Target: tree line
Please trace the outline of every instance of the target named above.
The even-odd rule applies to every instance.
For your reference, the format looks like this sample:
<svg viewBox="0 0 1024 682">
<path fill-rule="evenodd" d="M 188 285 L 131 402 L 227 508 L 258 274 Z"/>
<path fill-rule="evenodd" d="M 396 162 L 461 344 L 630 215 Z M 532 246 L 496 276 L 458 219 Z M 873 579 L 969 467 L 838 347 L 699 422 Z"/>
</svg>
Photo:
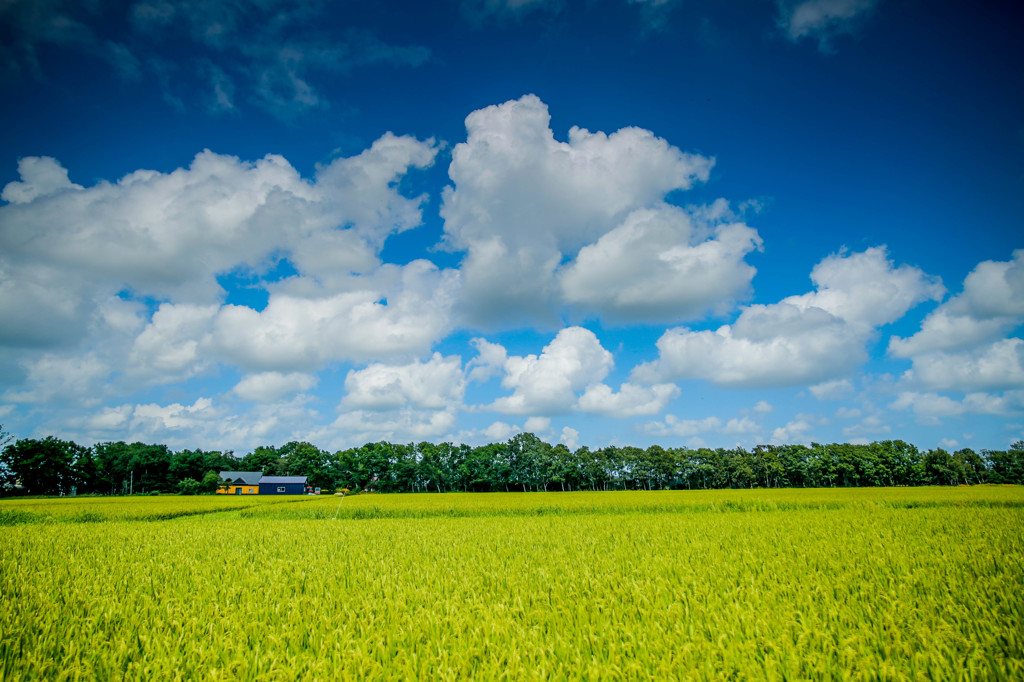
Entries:
<svg viewBox="0 0 1024 682">
<path fill-rule="evenodd" d="M 951 452 L 941 448 L 924 450 L 897 439 L 864 444 L 759 445 L 751 448 L 680 448 L 613 446 L 592 450 L 585 446 L 572 450 L 562 444 L 550 444 L 531 433 L 521 433 L 504 442 L 473 447 L 463 444 L 425 442 L 398 444 L 382 441 L 332 453 L 305 442 L 290 442 L 281 447 L 261 446 L 240 457 L 230 451 L 172 450 L 165 445 L 107 442 L 88 447 L 53 437 L 7 441 L 0 455 L 0 490 L 5 494 L 47 495 L 214 492 L 219 484 L 221 470 L 261 471 L 266 475 L 307 476 L 309 485 L 327 490 L 344 489 L 382 492 L 521 491 L 647 489 L 673 489 L 949 485 L 992 483 L 1024 484 L 1024 440 L 1004 451 L 961 449 Z"/>
</svg>

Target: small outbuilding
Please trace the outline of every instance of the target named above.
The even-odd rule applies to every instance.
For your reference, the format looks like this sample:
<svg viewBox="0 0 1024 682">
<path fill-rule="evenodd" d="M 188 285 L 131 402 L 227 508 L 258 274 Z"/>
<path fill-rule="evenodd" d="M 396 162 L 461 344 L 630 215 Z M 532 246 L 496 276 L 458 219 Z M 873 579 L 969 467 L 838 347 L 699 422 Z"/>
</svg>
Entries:
<svg viewBox="0 0 1024 682">
<path fill-rule="evenodd" d="M 259 479 L 259 494 L 264 495 L 303 495 L 306 493 L 307 481 L 307 476 L 264 476 Z"/>
<path fill-rule="evenodd" d="M 262 472 L 226 471 L 221 471 L 220 476 L 223 484 L 217 489 L 217 494 L 229 494 L 238 495 L 259 494 L 259 482 L 263 475 Z"/>
</svg>

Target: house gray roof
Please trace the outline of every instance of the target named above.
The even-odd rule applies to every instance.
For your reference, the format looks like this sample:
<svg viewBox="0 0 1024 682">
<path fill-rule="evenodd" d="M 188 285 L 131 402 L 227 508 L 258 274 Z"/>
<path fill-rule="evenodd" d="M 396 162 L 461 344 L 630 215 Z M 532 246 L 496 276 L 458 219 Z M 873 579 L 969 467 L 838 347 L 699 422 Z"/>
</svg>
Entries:
<svg viewBox="0 0 1024 682">
<path fill-rule="evenodd" d="M 230 471 L 221 471 L 220 474 L 221 479 L 237 485 L 258 485 L 262 476 L 262 472 Z"/>
<path fill-rule="evenodd" d="M 296 484 L 296 483 L 305 485 L 307 481 L 307 476 L 263 476 L 259 481 L 260 484 Z"/>
</svg>

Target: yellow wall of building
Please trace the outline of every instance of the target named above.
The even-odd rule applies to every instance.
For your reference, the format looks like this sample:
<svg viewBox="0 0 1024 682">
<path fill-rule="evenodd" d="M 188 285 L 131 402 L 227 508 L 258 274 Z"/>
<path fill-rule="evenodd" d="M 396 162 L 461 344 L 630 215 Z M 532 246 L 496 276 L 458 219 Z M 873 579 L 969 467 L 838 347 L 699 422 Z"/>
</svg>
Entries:
<svg viewBox="0 0 1024 682">
<path fill-rule="evenodd" d="M 241 489 L 241 495 L 250 494 L 259 494 L 259 489 L 258 485 L 243 485 L 239 486 L 233 485 L 229 485 L 226 490 L 222 488 L 217 489 L 217 494 L 226 494 L 230 495 L 239 494 L 236 490 Z"/>
</svg>

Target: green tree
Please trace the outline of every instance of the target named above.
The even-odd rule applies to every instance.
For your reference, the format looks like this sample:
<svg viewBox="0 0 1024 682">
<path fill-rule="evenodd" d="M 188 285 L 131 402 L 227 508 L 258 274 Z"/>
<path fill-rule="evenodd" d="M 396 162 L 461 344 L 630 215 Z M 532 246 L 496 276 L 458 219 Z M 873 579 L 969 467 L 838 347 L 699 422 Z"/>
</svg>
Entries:
<svg viewBox="0 0 1024 682">
<path fill-rule="evenodd" d="M 331 457 L 327 451 L 322 450 L 307 442 L 297 442 L 293 441 L 280 448 L 279 453 L 285 464 L 285 475 L 296 476 L 306 476 L 308 486 L 332 489 L 335 483 L 331 465 Z"/>
<path fill-rule="evenodd" d="M 982 451 L 988 464 L 989 480 L 994 483 L 1001 483 L 1024 484 L 1024 441 L 1017 441 L 1006 451 Z"/>
<path fill-rule="evenodd" d="M 169 448 L 162 444 L 146 444 L 138 442 L 129 445 L 130 458 L 128 464 L 133 492 L 163 492 L 173 489 L 178 483 L 170 473 L 173 456 Z"/>
<path fill-rule="evenodd" d="M 75 478 L 77 482 L 78 493 L 82 494 L 89 493 L 103 493 L 105 487 L 100 478 L 98 466 L 94 452 L 91 448 L 83 448 L 83 452 L 78 455 L 75 465 Z"/>
<path fill-rule="evenodd" d="M 50 436 L 42 440 L 32 439 L 22 439 L 6 446 L 0 456 L 0 466 L 6 474 L 6 486 L 11 488 L 20 487 L 27 495 L 62 495 L 71 493 L 79 483 L 76 468 L 77 460 L 86 453 L 87 449 L 71 441 L 66 441 Z"/>
<path fill-rule="evenodd" d="M 105 494 L 127 494 L 129 489 L 131 476 L 129 464 L 131 459 L 131 450 L 125 442 L 107 442 L 94 445 L 92 449 L 94 462 L 96 469 L 94 486 L 97 492 L 101 492 Z"/>
<path fill-rule="evenodd" d="M 191 478 L 183 479 L 177 484 L 176 489 L 177 494 L 182 495 L 198 495 L 202 490 L 202 484 L 198 481 Z"/>
<path fill-rule="evenodd" d="M 241 470 L 248 471 L 259 471 L 268 476 L 279 475 L 283 475 L 285 470 L 285 464 L 278 450 L 271 446 L 259 446 L 243 457 L 240 461 Z"/>
<path fill-rule="evenodd" d="M 201 492 L 208 493 L 215 493 L 220 488 L 222 481 L 218 471 L 211 470 L 205 473 L 201 481 Z"/>
<path fill-rule="evenodd" d="M 174 479 L 180 480 L 185 479 L 192 479 L 199 480 L 204 474 L 208 470 L 206 453 L 201 450 L 189 450 L 187 449 L 173 454 L 171 462 L 169 466 L 169 475 Z"/>
<path fill-rule="evenodd" d="M 956 463 L 951 455 L 945 450 L 941 448 L 936 448 L 925 453 L 921 461 L 921 469 L 923 482 L 929 485 L 955 485 L 957 481 Z"/>
</svg>

